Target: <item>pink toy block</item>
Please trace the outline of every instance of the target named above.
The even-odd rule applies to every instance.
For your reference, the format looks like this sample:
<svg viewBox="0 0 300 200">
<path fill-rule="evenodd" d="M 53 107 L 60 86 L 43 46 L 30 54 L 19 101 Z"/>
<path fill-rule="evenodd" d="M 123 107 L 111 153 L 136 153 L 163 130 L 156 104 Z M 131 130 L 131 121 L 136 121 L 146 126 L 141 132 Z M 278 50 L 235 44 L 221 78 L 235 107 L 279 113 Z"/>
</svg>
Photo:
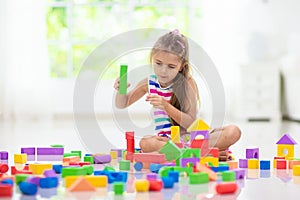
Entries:
<svg viewBox="0 0 300 200">
<path fill-rule="evenodd" d="M 192 163 L 194 167 L 195 166 L 196 166 L 197 163 L 200 162 L 200 158 L 180 158 L 180 166 L 183 167 L 187 167 L 187 164 Z"/>
<path fill-rule="evenodd" d="M 136 153 L 135 152 L 134 157 L 135 162 L 139 162 L 156 163 L 160 163 L 158 164 L 164 163 L 166 162 L 166 158 L 164 154 L 150 153 Z"/>
<path fill-rule="evenodd" d="M 132 163 L 134 159 L 134 153 L 128 152 L 126 152 L 125 160 L 126 158 L 126 160 L 130 160 Z"/>
<path fill-rule="evenodd" d="M 239 159 L 239 168 L 248 168 L 248 159 Z"/>
<path fill-rule="evenodd" d="M 183 148 L 185 146 L 181 143 L 175 143 L 178 148 Z"/>
<path fill-rule="evenodd" d="M 259 148 L 247 148 L 246 151 L 246 158 L 248 159 L 252 158 L 259 159 Z"/>
</svg>

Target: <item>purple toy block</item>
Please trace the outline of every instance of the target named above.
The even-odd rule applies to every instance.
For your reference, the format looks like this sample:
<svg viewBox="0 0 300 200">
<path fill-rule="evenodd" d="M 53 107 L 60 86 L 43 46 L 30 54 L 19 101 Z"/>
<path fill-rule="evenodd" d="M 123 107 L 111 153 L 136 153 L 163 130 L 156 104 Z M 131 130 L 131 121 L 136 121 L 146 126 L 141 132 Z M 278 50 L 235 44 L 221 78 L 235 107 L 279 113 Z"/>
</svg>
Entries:
<svg viewBox="0 0 300 200">
<path fill-rule="evenodd" d="M 37 161 L 62 161 L 63 159 L 63 155 L 37 155 Z"/>
<path fill-rule="evenodd" d="M 190 134 L 190 139 L 191 141 L 195 139 L 198 135 L 202 135 L 204 137 L 201 139 L 209 139 L 209 131 L 205 130 L 201 130 L 203 131 L 191 131 Z"/>
<path fill-rule="evenodd" d="M 122 153 L 123 149 L 111 149 L 111 151 L 117 151 L 118 153 L 118 157 L 122 157 Z"/>
<path fill-rule="evenodd" d="M 37 150 L 37 155 L 63 155 L 64 153 L 64 148 L 59 148 L 43 147 L 38 147 Z"/>
<path fill-rule="evenodd" d="M 248 159 L 252 158 L 259 159 L 259 148 L 247 148 L 246 151 L 246 158 Z"/>
<path fill-rule="evenodd" d="M 47 177 L 57 177 L 56 172 L 52 169 L 50 170 L 46 170 L 44 171 L 44 175 Z"/>
<path fill-rule="evenodd" d="M 188 163 L 192 163 L 195 167 L 197 163 L 201 161 L 200 160 L 199 158 L 181 158 L 180 161 L 180 166 L 182 167 L 186 167 Z"/>
<path fill-rule="evenodd" d="M 170 163 L 165 163 L 164 166 L 176 166 L 176 163 L 174 163 L 168 162 Z"/>
<path fill-rule="evenodd" d="M 240 179 L 244 179 L 245 175 L 245 170 L 243 169 L 233 169 L 232 172 L 233 170 L 236 174 L 236 180 Z"/>
<path fill-rule="evenodd" d="M 26 182 L 32 183 L 38 186 L 39 186 L 40 181 L 40 177 L 36 177 L 30 176 L 26 179 Z"/>
<path fill-rule="evenodd" d="M 284 134 L 276 144 L 288 144 L 293 145 L 298 143 L 288 134 Z"/>
<path fill-rule="evenodd" d="M 109 155 L 95 155 L 94 158 L 94 163 L 97 164 L 110 163 L 111 161 L 111 156 Z"/>
<path fill-rule="evenodd" d="M 239 159 L 239 168 L 248 168 L 248 159 Z"/>
<path fill-rule="evenodd" d="M 6 151 L 1 151 L 0 154 L 0 159 L 3 160 L 8 160 L 8 152 Z"/>
<path fill-rule="evenodd" d="M 156 180 L 158 176 L 156 173 L 150 173 L 146 175 L 147 180 Z"/>
<path fill-rule="evenodd" d="M 30 155 L 35 155 L 35 147 L 22 147 L 21 149 L 21 153 L 25 154 L 26 152 L 27 156 Z"/>
<path fill-rule="evenodd" d="M 27 161 L 35 161 L 35 155 L 27 155 Z"/>
</svg>

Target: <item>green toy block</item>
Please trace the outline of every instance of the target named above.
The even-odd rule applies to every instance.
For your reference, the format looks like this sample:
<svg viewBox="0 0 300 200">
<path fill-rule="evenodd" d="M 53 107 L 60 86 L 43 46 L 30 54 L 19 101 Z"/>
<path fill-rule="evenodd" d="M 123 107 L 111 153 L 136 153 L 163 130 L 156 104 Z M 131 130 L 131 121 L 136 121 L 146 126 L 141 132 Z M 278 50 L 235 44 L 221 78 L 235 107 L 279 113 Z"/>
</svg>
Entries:
<svg viewBox="0 0 300 200">
<path fill-rule="evenodd" d="M 68 167 L 66 168 L 62 168 L 62 178 L 66 177 L 67 176 L 82 176 L 87 175 L 87 170 L 86 168 L 76 167 Z"/>
<path fill-rule="evenodd" d="M 124 192 L 124 183 L 122 182 L 114 182 L 113 184 L 113 188 L 115 195 L 122 195 Z"/>
<path fill-rule="evenodd" d="M 16 174 L 15 177 L 15 182 L 18 186 L 20 184 L 18 183 L 24 182 L 22 181 L 26 181 L 27 177 L 29 177 L 29 174 Z"/>
<path fill-rule="evenodd" d="M 64 148 L 64 145 L 58 144 L 54 144 L 49 146 L 52 146 L 50 147 L 57 148 Z"/>
<path fill-rule="evenodd" d="M 174 171 L 177 171 L 181 173 L 183 172 L 187 174 L 189 176 L 192 172 L 193 174 L 193 168 L 191 167 L 185 167 L 175 166 L 174 169 Z"/>
<path fill-rule="evenodd" d="M 119 163 L 119 170 L 130 170 L 130 161 L 128 160 L 120 160 Z"/>
<path fill-rule="evenodd" d="M 114 167 L 110 166 L 105 166 L 104 168 L 104 172 L 105 171 L 115 172 L 116 171 Z"/>
<path fill-rule="evenodd" d="M 85 165 L 81 167 L 83 168 L 81 169 L 85 170 L 87 175 L 92 175 L 94 171 L 94 167 L 91 165 Z"/>
<path fill-rule="evenodd" d="M 202 184 L 207 183 L 209 182 L 209 178 L 208 173 L 204 172 L 200 172 L 198 173 L 191 173 L 189 177 L 189 183 L 192 184 Z"/>
<path fill-rule="evenodd" d="M 79 153 L 64 153 L 63 157 L 69 157 L 76 156 L 80 156 Z"/>
<path fill-rule="evenodd" d="M 201 154 L 201 149 L 199 148 L 187 148 L 189 149 L 184 149 L 184 151 L 181 157 L 184 158 L 192 158 L 190 157 L 200 158 Z"/>
<path fill-rule="evenodd" d="M 158 173 L 160 176 L 161 177 L 167 177 L 168 176 L 168 172 L 170 171 L 174 171 L 174 167 L 170 166 L 165 166 L 160 168 Z"/>
<path fill-rule="evenodd" d="M 219 166 L 228 166 L 228 163 L 226 162 L 219 162 Z"/>
<path fill-rule="evenodd" d="M 84 162 L 90 162 L 90 164 L 94 164 L 94 157 L 92 156 L 84 156 Z"/>
<path fill-rule="evenodd" d="M 76 151 L 71 151 L 71 153 L 77 153 L 79 156 L 81 160 L 82 155 L 82 151 L 78 150 L 74 150 Z"/>
<path fill-rule="evenodd" d="M 161 153 L 165 154 L 166 158 L 168 161 L 175 160 L 179 158 L 180 158 L 181 154 L 181 149 L 176 146 L 178 145 L 174 144 L 170 139 L 159 151 Z"/>
<path fill-rule="evenodd" d="M 222 181 L 226 182 L 235 181 L 236 179 L 236 173 L 233 171 L 226 171 L 222 172 Z"/>
<path fill-rule="evenodd" d="M 120 68 L 120 73 L 119 88 L 119 93 L 122 94 L 127 94 L 127 74 L 128 66 L 126 65 L 121 65 Z"/>
</svg>

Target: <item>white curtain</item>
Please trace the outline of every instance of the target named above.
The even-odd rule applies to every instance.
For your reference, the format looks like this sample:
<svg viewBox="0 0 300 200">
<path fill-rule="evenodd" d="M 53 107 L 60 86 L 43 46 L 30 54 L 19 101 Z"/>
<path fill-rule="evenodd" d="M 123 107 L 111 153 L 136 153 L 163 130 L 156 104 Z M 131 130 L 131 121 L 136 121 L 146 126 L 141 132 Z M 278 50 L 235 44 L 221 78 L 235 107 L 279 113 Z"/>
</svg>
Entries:
<svg viewBox="0 0 300 200">
<path fill-rule="evenodd" d="M 51 90 L 46 35 L 46 0 L 3 0 L 0 4 L 0 28 L 1 32 L 0 55 L 0 112 L 5 119 L 13 119 L 17 120 L 50 118 L 52 116 L 51 101 Z"/>
</svg>

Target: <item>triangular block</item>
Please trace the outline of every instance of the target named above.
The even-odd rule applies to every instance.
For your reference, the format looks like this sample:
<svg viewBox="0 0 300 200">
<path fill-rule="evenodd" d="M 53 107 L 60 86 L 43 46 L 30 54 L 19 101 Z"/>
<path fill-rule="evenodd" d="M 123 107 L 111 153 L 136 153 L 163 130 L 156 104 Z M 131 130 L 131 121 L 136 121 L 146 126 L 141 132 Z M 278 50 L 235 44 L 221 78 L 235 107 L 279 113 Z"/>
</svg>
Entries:
<svg viewBox="0 0 300 200">
<path fill-rule="evenodd" d="M 73 192 L 77 192 L 92 191 L 96 191 L 95 187 L 90 184 L 85 178 L 81 177 L 79 178 L 69 187 L 68 191 Z"/>
<path fill-rule="evenodd" d="M 210 128 L 208 124 L 206 123 L 201 119 L 198 119 L 194 121 L 190 126 L 189 128 L 188 126 L 187 132 L 202 130 L 210 130 Z"/>
</svg>

